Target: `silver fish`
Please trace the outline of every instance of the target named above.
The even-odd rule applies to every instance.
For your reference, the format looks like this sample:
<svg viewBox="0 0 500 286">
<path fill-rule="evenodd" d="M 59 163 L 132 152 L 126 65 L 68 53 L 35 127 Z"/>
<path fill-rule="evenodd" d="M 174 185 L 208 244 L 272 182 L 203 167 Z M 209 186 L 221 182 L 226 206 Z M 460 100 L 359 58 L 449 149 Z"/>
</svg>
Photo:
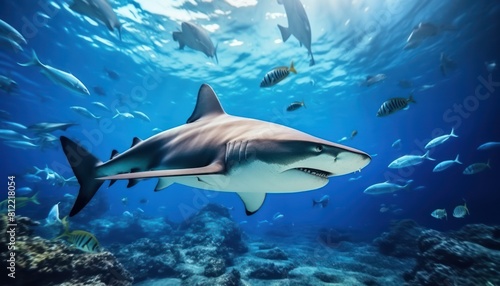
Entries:
<svg viewBox="0 0 500 286">
<path fill-rule="evenodd" d="M 76 106 L 71 106 L 70 109 L 81 115 L 86 117 L 89 118 L 98 120 L 102 118 L 99 116 L 94 115 L 94 114 L 85 108 L 84 107 Z"/>
<path fill-rule="evenodd" d="M 33 51 L 33 57 L 31 61 L 26 63 L 18 63 L 18 65 L 25 67 L 32 66 L 36 66 L 41 67 L 41 73 L 43 74 L 53 82 L 70 90 L 79 94 L 86 95 L 90 95 L 88 90 L 82 82 L 77 78 L 71 74 L 42 63 L 39 60 L 34 50 Z"/>
<path fill-rule="evenodd" d="M 6 37 L 6 38 L 10 39 L 19 44 L 27 44 L 27 42 L 21 33 L 20 33 L 14 28 L 10 25 L 4 21 L 0 19 L 0 36 Z"/>
</svg>

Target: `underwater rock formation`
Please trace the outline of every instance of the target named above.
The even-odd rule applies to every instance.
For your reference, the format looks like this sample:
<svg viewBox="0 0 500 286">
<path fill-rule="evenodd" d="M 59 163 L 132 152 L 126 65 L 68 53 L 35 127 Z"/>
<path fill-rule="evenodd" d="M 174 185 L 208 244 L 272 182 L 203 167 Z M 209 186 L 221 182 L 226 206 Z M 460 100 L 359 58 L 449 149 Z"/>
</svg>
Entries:
<svg viewBox="0 0 500 286">
<path fill-rule="evenodd" d="M 22 217 L 16 217 L 17 229 L 16 233 L 15 252 L 16 263 L 15 268 L 15 285 L 35 285 L 39 286 L 48 285 L 112 285 L 121 286 L 132 285 L 133 279 L 129 272 L 125 270 L 122 266 L 111 253 L 106 251 L 98 253 L 86 253 L 68 245 L 61 240 L 51 241 L 32 235 L 31 227 L 35 225 L 30 219 Z M 11 253 L 7 251 L 1 251 L 0 256 L 2 263 L 1 267 L 5 269 L 8 256 Z M 7 224 L 5 215 L 0 221 L 0 231 L 6 234 Z M 7 249 L 7 236 L 2 235 L 0 241 L 0 249 Z"/>
<path fill-rule="evenodd" d="M 143 238 L 127 245 L 116 244 L 110 247 L 121 262 L 130 270 L 136 281 L 140 281 L 148 279 L 179 278 L 189 285 L 239 285 L 240 274 L 237 270 L 231 269 L 233 258 L 239 254 L 247 251 L 247 247 L 243 241 L 241 232 L 237 225 L 231 220 L 227 208 L 219 205 L 209 204 L 180 225 L 179 229 L 174 232 L 169 225 L 167 233 L 158 232 L 156 235 L 146 234 L 149 238 Z M 145 224 L 146 219 L 139 219 L 136 224 L 141 226 Z M 154 225 L 151 220 L 148 224 Z"/>
<path fill-rule="evenodd" d="M 418 240 L 418 247 L 419 253 L 416 265 L 412 271 L 405 273 L 404 277 L 409 285 L 424 285 L 428 286 L 449 285 L 500 285 L 500 250 L 489 247 L 497 247 L 499 238 L 498 233 L 498 227 L 490 227 L 483 225 L 468 225 L 458 232 L 447 234 L 432 230 L 424 230 Z M 469 233 L 467 232 L 474 229 L 474 232 Z"/>
<path fill-rule="evenodd" d="M 423 230 L 415 221 L 406 219 L 407 220 L 402 220 L 394 221 L 392 224 L 389 232 L 385 232 L 379 237 L 372 242 L 378 247 L 380 253 L 400 258 L 408 258 L 406 257 L 415 258 L 417 255 L 417 250 L 418 239 Z"/>
</svg>

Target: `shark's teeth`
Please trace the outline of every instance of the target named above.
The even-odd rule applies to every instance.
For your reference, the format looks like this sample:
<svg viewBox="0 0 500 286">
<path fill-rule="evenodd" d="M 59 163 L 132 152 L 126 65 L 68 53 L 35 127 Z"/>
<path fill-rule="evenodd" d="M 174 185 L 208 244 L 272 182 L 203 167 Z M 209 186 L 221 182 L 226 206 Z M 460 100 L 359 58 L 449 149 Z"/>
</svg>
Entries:
<svg viewBox="0 0 500 286">
<path fill-rule="evenodd" d="M 305 172 L 309 174 L 317 176 L 322 178 L 326 178 L 333 174 L 327 172 L 315 169 L 303 168 L 297 168 L 297 170 Z"/>
</svg>

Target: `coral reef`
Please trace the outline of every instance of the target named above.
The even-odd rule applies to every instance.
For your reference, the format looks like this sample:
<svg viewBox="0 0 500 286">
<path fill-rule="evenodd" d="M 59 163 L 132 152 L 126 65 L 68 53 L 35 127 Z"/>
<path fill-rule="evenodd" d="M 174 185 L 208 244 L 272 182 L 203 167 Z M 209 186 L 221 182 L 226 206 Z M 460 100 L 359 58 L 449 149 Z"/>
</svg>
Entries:
<svg viewBox="0 0 500 286">
<path fill-rule="evenodd" d="M 20 285 L 35 285 L 39 286 L 48 285 L 111 285 L 124 286 L 132 284 L 133 279 L 129 272 L 125 270 L 122 266 L 111 253 L 106 251 L 98 253 L 85 253 L 72 247 L 61 241 L 51 241 L 32 235 L 31 227 L 35 225 L 29 218 L 17 217 L 16 220 L 17 226 L 15 248 L 15 256 L 16 260 L 15 269 L 15 284 Z M 1 251 L 0 256 L 2 263 L 1 267 L 5 269 L 8 256 L 10 252 L 6 251 Z M 0 221 L 0 231 L 5 232 L 7 228 L 7 222 L 4 216 Z M 0 245 L 1 249 L 7 249 L 7 243 L 6 236 L 1 236 Z"/>
<path fill-rule="evenodd" d="M 209 204 L 180 225 L 179 229 L 174 232 L 170 226 L 166 228 L 160 225 L 166 222 L 143 219 L 136 222 L 143 230 L 148 223 L 153 230 L 157 224 L 156 229 L 147 233 L 148 238 L 144 238 L 124 246 L 117 244 L 110 247 L 120 261 L 131 271 L 136 281 L 151 279 L 179 278 L 191 285 L 239 285 L 240 274 L 237 270 L 227 270 L 233 263 L 233 258 L 238 255 L 248 250 L 243 242 L 241 232 L 237 225 L 231 219 L 227 208 L 219 205 Z"/>
<path fill-rule="evenodd" d="M 417 255 L 417 241 L 423 230 L 417 223 L 412 220 L 400 220 L 392 222 L 391 227 L 389 232 L 384 232 L 380 237 L 376 238 L 373 242 L 382 254 L 402 258 L 410 257 L 414 259 Z"/>
<path fill-rule="evenodd" d="M 495 247 L 498 247 L 498 227 L 490 227 L 483 225 L 469 225 L 457 232 L 447 234 L 432 230 L 424 230 L 418 240 L 418 246 L 419 254 L 416 265 L 412 271 L 405 273 L 404 277 L 409 285 L 425 285 L 429 286 L 438 285 L 500 285 L 500 251 Z"/>
</svg>

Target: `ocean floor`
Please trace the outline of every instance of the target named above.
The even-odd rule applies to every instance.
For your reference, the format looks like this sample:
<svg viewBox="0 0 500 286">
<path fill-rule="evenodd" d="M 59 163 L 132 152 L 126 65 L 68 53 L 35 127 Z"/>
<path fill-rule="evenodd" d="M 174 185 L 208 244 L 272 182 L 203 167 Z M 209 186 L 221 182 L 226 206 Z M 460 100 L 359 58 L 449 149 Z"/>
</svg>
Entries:
<svg viewBox="0 0 500 286">
<path fill-rule="evenodd" d="M 134 220 L 111 222 L 112 218 L 95 220 L 88 230 L 103 240 L 103 251 L 96 253 L 84 252 L 61 240 L 48 239 L 37 236 L 37 230 L 44 229 L 40 224 L 27 218 L 18 217 L 16 281 L 20 285 L 138 285 L 142 286 L 171 285 L 340 285 L 437 285 L 500 285 L 500 226 L 468 225 L 457 231 L 444 233 L 424 228 L 409 220 L 395 221 L 389 231 L 383 233 L 371 242 L 359 242 L 351 240 L 345 230 L 321 229 L 276 228 L 258 235 L 246 233 L 233 221 L 227 208 L 211 203 L 183 223 L 175 224 L 159 218 L 138 218 Z M 8 253 L 2 251 L 0 259 L 5 265 Z M 1 220 L 0 231 L 6 231 L 6 220 Z M 2 238 L 0 246 L 7 248 L 7 239 Z"/>
</svg>

